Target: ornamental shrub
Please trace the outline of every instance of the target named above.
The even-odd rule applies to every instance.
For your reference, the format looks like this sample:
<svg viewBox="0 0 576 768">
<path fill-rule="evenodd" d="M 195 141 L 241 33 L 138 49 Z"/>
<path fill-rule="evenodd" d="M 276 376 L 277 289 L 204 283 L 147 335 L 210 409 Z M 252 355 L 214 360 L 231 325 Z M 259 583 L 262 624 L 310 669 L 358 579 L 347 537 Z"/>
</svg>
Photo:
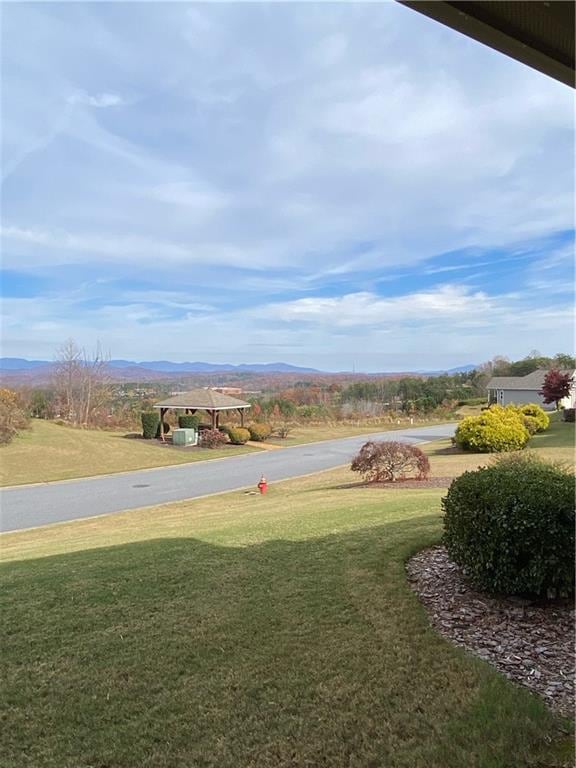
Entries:
<svg viewBox="0 0 576 768">
<path fill-rule="evenodd" d="M 520 450 L 524 448 L 529 440 L 530 434 L 522 422 L 522 418 L 517 409 L 513 407 L 492 406 L 477 416 L 463 418 L 455 432 L 455 444 L 466 450 L 477 452 L 499 452 Z"/>
<path fill-rule="evenodd" d="M 144 439 L 152 439 L 156 437 L 159 426 L 159 413 L 156 411 L 143 411 L 141 414 L 141 419 Z"/>
<path fill-rule="evenodd" d="M 249 440 L 251 436 L 249 430 L 241 427 L 233 427 L 229 429 L 228 435 L 231 443 L 237 445 L 243 445 Z"/>
<path fill-rule="evenodd" d="M 202 431 L 200 437 L 200 445 L 203 447 L 213 449 L 222 446 L 228 442 L 228 438 L 226 434 L 217 429 L 209 429 Z"/>
<path fill-rule="evenodd" d="M 491 466 L 465 473 L 453 481 L 442 503 L 444 514 L 444 542 L 451 559 L 462 567 L 465 575 L 475 587 L 490 592 L 503 594 L 549 596 L 571 594 L 574 590 L 574 477 L 563 467 L 546 462 L 534 456 L 518 454 L 501 459 Z"/>
<path fill-rule="evenodd" d="M 549 428 L 550 422 L 549 415 L 544 411 L 542 407 L 534 403 L 531 403 L 520 406 L 519 410 L 522 415 L 536 419 L 538 424 L 538 432 L 542 432 Z"/>
<path fill-rule="evenodd" d="M 259 442 L 264 441 L 271 435 L 272 431 L 271 427 L 268 423 L 258 422 L 248 426 L 249 431 L 251 440 Z"/>
<path fill-rule="evenodd" d="M 351 470 L 360 473 L 364 479 L 369 482 L 395 481 L 404 478 L 411 473 L 416 475 L 416 479 L 424 479 L 428 476 L 430 469 L 428 457 L 418 447 L 408 444 L 394 441 L 388 442 L 369 441 L 363 445 L 360 451 L 352 461 Z"/>
<path fill-rule="evenodd" d="M 531 436 L 537 433 L 540 429 L 540 422 L 536 417 L 528 415 L 522 415 L 522 422 L 528 431 Z"/>
<path fill-rule="evenodd" d="M 179 428 L 189 428 L 198 429 L 200 422 L 200 418 L 196 415 L 189 414 L 185 414 L 178 417 L 178 424 Z"/>
</svg>

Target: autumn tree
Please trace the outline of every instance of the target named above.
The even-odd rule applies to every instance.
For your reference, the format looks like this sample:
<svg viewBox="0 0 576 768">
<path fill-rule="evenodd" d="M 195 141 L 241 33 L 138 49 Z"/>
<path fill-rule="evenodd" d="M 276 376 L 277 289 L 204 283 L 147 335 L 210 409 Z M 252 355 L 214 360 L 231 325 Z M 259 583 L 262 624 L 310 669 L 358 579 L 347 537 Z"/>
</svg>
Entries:
<svg viewBox="0 0 576 768">
<path fill-rule="evenodd" d="M 109 356 L 104 354 L 99 343 L 93 353 L 89 354 L 72 339 L 68 339 L 58 351 L 55 360 L 54 385 L 60 399 L 62 416 L 74 424 L 89 424 L 97 410 L 107 404 L 110 395 L 109 388 L 110 379 L 108 371 Z"/>
<path fill-rule="evenodd" d="M 558 411 L 560 402 L 564 398 L 569 396 L 572 385 L 572 377 L 570 373 L 563 373 L 557 369 L 550 369 L 545 377 L 542 388 L 539 393 L 543 398 L 544 403 L 549 404 L 554 403 Z"/>
<path fill-rule="evenodd" d="M 2 388 L 0 391 L 0 444 L 5 444 L 10 443 L 20 430 L 28 427 L 29 421 L 26 411 L 18 394 L 11 389 Z"/>
</svg>

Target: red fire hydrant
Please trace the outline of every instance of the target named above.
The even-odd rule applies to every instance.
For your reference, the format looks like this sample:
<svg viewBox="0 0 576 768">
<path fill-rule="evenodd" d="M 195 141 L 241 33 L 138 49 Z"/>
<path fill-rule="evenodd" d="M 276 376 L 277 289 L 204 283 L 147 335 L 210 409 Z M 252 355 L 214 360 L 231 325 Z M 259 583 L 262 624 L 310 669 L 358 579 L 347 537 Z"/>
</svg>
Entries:
<svg viewBox="0 0 576 768">
<path fill-rule="evenodd" d="M 262 475 L 259 482 L 257 486 L 260 492 L 260 494 L 265 494 L 267 490 L 267 486 L 268 487 L 266 478 Z"/>
</svg>

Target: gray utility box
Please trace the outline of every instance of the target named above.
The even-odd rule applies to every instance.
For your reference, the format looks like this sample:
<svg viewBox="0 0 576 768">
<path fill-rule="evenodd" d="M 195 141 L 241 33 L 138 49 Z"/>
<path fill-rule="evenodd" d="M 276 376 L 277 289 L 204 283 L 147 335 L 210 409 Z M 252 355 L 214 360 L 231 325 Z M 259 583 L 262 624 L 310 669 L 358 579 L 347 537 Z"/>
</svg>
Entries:
<svg viewBox="0 0 576 768">
<path fill-rule="evenodd" d="M 193 428 L 179 428 L 172 431 L 172 439 L 173 445 L 184 446 L 192 446 L 197 445 L 198 441 L 197 431 Z"/>
</svg>

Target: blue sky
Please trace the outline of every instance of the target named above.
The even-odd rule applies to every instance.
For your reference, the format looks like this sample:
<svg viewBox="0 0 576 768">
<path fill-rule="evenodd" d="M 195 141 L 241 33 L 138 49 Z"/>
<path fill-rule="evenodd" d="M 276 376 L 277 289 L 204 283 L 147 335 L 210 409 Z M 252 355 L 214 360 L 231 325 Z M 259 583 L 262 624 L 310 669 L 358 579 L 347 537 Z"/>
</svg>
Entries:
<svg viewBox="0 0 576 768">
<path fill-rule="evenodd" d="M 572 348 L 574 206 L 572 93 L 569 88 L 392 2 L 363 4 L 11 3 L 3 5 L 3 188 L 2 196 L 3 316 L 2 354 L 48 360 L 70 335 L 90 350 L 99 340 L 114 358 L 259 362 L 282 361 L 330 370 L 399 370 L 448 367 L 489 359 L 497 353 L 520 358 L 535 348 L 546 354 Z"/>
</svg>

